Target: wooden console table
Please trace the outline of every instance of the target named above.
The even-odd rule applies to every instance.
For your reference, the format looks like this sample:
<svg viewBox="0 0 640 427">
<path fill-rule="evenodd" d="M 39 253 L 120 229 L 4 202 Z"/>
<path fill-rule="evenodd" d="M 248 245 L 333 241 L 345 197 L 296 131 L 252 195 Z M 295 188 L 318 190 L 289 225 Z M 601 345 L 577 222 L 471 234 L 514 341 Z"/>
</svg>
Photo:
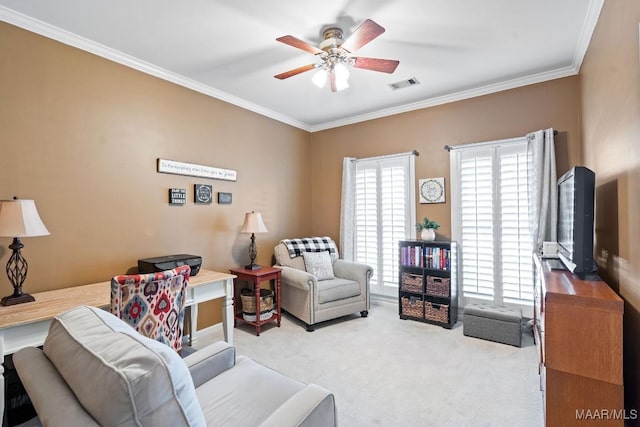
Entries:
<svg viewBox="0 0 640 427">
<path fill-rule="evenodd" d="M 0 355 L 4 356 L 12 354 L 22 348 L 29 346 L 39 346 L 43 344 L 53 318 L 59 314 L 79 305 L 86 305 L 108 309 L 110 305 L 110 281 L 103 282 L 32 294 L 36 301 L 12 306 L 0 307 Z M 190 278 L 185 306 L 191 307 L 191 325 L 192 333 L 191 340 L 195 341 L 197 337 L 197 324 L 198 304 L 218 298 L 224 298 L 222 313 L 224 336 L 225 340 L 232 345 L 234 320 L 233 309 L 233 281 L 235 275 L 201 269 L 197 275 Z M 4 367 L 0 364 L 0 425 L 3 419 L 5 400 Z"/>
</svg>

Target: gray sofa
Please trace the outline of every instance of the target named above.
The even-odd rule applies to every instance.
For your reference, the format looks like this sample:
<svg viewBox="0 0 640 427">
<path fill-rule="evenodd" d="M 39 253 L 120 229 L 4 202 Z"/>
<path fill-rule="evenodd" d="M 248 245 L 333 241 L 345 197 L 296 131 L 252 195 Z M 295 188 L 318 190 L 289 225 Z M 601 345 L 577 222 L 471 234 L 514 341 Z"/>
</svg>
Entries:
<svg viewBox="0 0 640 427">
<path fill-rule="evenodd" d="M 313 331 L 317 323 L 360 312 L 362 317 L 366 317 L 370 308 L 370 296 L 369 283 L 374 270 L 370 266 L 340 259 L 337 247 L 331 256 L 333 279 L 322 280 L 307 271 L 303 256 L 292 256 L 286 245 L 281 241 L 274 249 L 274 256 L 277 266 L 283 269 L 281 278 L 282 292 L 281 306 L 284 310 L 306 323 L 307 331 Z M 335 244 L 331 239 L 321 238 L 329 241 L 335 248 Z"/>
<path fill-rule="evenodd" d="M 305 384 L 260 365 L 246 357 L 236 356 L 234 347 L 222 342 L 214 343 L 182 359 L 177 353 L 165 345 L 142 336 L 115 316 L 97 308 L 81 306 L 54 318 L 42 350 L 35 348 L 24 348 L 14 354 L 14 362 L 19 375 L 44 426 L 157 426 L 161 427 L 194 426 L 337 426 L 334 395 L 319 386 Z"/>
</svg>

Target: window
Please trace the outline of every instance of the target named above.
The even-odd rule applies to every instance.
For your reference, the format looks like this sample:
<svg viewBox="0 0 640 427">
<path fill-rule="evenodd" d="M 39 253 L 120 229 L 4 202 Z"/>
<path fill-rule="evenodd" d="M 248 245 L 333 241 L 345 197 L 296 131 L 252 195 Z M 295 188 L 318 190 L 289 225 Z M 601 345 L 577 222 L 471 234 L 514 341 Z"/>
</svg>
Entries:
<svg viewBox="0 0 640 427">
<path fill-rule="evenodd" d="M 356 160 L 353 183 L 353 260 L 373 266 L 374 271 L 371 283 L 371 293 L 389 296 L 397 296 L 398 286 L 398 241 L 413 236 L 415 220 L 415 187 L 414 154 L 409 154 Z"/>
<path fill-rule="evenodd" d="M 462 286 L 462 306 L 469 302 L 481 300 L 502 304 L 531 307 L 533 300 L 532 243 L 529 226 L 527 138 L 518 139 L 471 145 L 467 148 L 463 147 L 454 148 L 451 153 L 452 209 L 453 240 L 460 242 L 460 282 Z"/>
</svg>

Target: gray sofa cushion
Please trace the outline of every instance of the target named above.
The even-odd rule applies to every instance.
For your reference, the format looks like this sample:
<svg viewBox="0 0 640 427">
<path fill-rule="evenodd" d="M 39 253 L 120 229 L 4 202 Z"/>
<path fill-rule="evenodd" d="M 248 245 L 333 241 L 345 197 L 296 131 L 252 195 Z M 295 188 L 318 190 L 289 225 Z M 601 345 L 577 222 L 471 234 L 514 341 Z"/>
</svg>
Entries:
<svg viewBox="0 0 640 427">
<path fill-rule="evenodd" d="M 305 384 L 260 365 L 248 358 L 239 356 L 233 369 L 222 373 L 199 387 L 196 392 L 201 402 L 205 418 L 211 426 L 225 427 L 248 426 L 258 426 L 285 402 L 301 390 L 305 388 Z M 255 404 L 247 405 L 247 402 L 260 402 Z"/>
<path fill-rule="evenodd" d="M 202 426 L 206 425 L 188 368 L 176 352 L 164 344 L 144 337 L 118 318 L 105 311 L 92 307 L 81 306 L 62 314 L 54 319 L 44 344 L 44 353 L 56 368 L 85 409 L 102 426 Z"/>
<path fill-rule="evenodd" d="M 346 279 L 335 278 L 330 280 L 323 280 L 318 282 L 318 303 L 320 304 L 343 299 L 360 295 L 361 294 L 360 285 L 358 282 Z"/>
</svg>

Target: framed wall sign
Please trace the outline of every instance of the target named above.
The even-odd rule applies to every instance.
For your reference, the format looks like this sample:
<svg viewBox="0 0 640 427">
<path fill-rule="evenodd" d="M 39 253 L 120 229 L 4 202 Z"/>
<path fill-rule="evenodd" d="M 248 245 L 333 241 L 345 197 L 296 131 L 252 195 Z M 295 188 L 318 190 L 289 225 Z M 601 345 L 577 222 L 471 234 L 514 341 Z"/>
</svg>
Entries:
<svg viewBox="0 0 640 427">
<path fill-rule="evenodd" d="M 157 171 L 160 173 L 167 173 L 205 178 L 233 181 L 237 181 L 237 171 L 235 170 L 218 168 L 209 166 L 195 164 L 162 159 L 157 159 Z"/>
<path fill-rule="evenodd" d="M 232 202 L 232 193 L 222 192 L 218 192 L 218 203 L 221 204 L 231 204 Z"/>
<path fill-rule="evenodd" d="M 444 177 L 440 177 L 436 178 L 420 179 L 419 182 L 419 200 L 421 204 L 438 203 L 445 203 L 445 186 Z"/>
<path fill-rule="evenodd" d="M 213 199 L 212 185 L 194 184 L 194 202 L 197 204 L 211 204 Z"/>
<path fill-rule="evenodd" d="M 186 204 L 186 189 L 182 188 L 169 188 L 169 205 L 181 206 Z"/>
</svg>

